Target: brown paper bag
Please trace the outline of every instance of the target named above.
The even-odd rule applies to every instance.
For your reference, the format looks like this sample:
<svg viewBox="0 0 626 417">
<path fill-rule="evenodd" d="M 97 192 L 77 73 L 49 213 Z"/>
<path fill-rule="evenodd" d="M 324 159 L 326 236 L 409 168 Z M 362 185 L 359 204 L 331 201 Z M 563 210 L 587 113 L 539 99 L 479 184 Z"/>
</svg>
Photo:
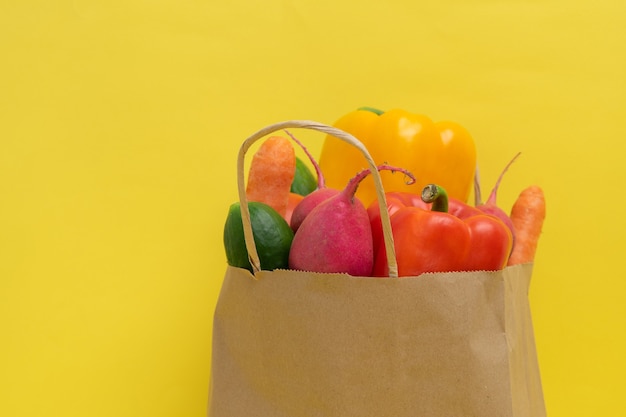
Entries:
<svg viewBox="0 0 626 417">
<path fill-rule="evenodd" d="M 281 270 L 261 271 L 252 235 L 243 187 L 243 157 L 251 142 L 283 127 L 302 127 L 326 132 L 354 144 L 361 149 L 371 168 L 375 167 L 368 153 L 357 140 L 336 129 L 313 122 L 284 122 L 259 131 L 243 144 L 239 157 L 239 187 L 247 246 L 255 273 L 228 266 L 214 315 L 211 387 L 208 413 L 209 417 L 383 417 L 425 416 L 448 417 L 540 417 L 546 415 L 535 346 L 528 296 L 532 265 L 519 265 L 495 272 L 437 273 L 398 278 L 389 219 L 385 209 L 381 211 L 390 268 L 390 278 L 375 278 Z M 378 172 L 372 169 L 382 207 L 386 207 Z"/>
</svg>

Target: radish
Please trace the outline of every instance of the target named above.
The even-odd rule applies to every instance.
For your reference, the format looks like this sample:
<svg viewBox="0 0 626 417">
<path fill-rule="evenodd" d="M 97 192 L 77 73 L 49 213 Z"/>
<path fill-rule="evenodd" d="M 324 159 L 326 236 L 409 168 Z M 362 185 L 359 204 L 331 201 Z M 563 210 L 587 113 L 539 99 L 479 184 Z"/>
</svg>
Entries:
<svg viewBox="0 0 626 417">
<path fill-rule="evenodd" d="M 513 224 L 509 216 L 504 210 L 497 206 L 497 192 L 504 175 L 508 169 L 519 156 L 522 153 L 518 152 L 504 168 L 499 177 L 486 202 L 481 204 L 480 199 L 480 187 L 477 179 L 475 183 L 476 204 L 476 208 L 485 213 L 499 218 L 509 229 L 513 237 L 513 247 L 515 243 L 515 232 Z"/>
<path fill-rule="evenodd" d="M 289 257 L 289 268 L 314 272 L 337 273 L 345 273 L 356 276 L 370 276 L 372 272 L 374 259 L 372 233 L 368 213 L 362 202 L 354 195 L 361 181 L 371 173 L 369 169 L 365 169 L 351 179 L 346 188 L 313 208 L 303 221 L 294 236 Z M 406 170 L 386 165 L 380 165 L 377 170 L 401 171 L 410 178 L 409 184 L 414 182 L 414 176 Z"/>
<path fill-rule="evenodd" d="M 290 226 L 295 233 L 299 228 L 304 220 L 314 208 L 328 199 L 335 196 L 341 192 L 338 189 L 324 187 L 323 188 L 319 188 L 306 196 L 297 204 L 293 211 L 290 221 Z"/>
<path fill-rule="evenodd" d="M 290 132 L 285 130 L 285 133 L 291 137 L 303 150 L 311 162 L 316 172 L 318 180 L 317 189 L 304 197 L 296 206 L 291 214 L 290 225 L 293 231 L 297 231 L 305 218 L 316 206 L 328 199 L 340 193 L 340 191 L 333 188 L 327 188 L 325 185 L 325 180 L 322 172 L 315 158 L 310 154 L 305 146 L 294 136 Z"/>
</svg>

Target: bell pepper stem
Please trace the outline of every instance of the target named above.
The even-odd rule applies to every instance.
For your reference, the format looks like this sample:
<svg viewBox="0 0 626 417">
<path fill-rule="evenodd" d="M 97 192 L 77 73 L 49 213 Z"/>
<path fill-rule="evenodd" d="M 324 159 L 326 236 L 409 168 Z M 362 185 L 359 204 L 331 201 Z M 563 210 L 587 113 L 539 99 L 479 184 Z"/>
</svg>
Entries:
<svg viewBox="0 0 626 417">
<path fill-rule="evenodd" d="M 421 196 L 422 200 L 426 203 L 432 203 L 431 211 L 448 212 L 448 197 L 447 193 L 444 188 L 438 185 L 434 184 L 429 184 L 423 188 Z"/>
<path fill-rule="evenodd" d="M 357 109 L 358 110 L 365 111 L 369 111 L 376 114 L 380 116 L 381 115 L 385 112 L 376 108 L 367 106 L 364 106 Z"/>
</svg>

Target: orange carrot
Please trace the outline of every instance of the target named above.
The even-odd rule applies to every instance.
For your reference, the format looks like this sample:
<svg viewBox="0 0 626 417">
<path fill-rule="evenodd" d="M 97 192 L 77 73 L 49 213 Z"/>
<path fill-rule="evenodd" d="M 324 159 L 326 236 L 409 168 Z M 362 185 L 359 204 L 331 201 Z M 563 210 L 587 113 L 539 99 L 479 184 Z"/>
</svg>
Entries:
<svg viewBox="0 0 626 417">
<path fill-rule="evenodd" d="M 285 215 L 284 217 L 288 224 L 289 223 L 290 223 L 293 212 L 295 208 L 304 198 L 304 196 L 296 193 L 290 192 L 289 195 L 288 199 L 288 203 Z"/>
<path fill-rule="evenodd" d="M 246 191 L 246 195 L 249 201 L 262 202 L 272 207 L 285 218 L 287 209 L 291 184 L 295 175 L 296 163 L 295 150 L 291 141 L 286 138 L 278 136 L 272 136 L 265 140 L 254 155 L 250 166 Z"/>
<path fill-rule="evenodd" d="M 537 247 L 546 213 L 546 207 L 544 194 L 542 189 L 538 186 L 530 186 L 522 191 L 513 205 L 511 211 L 510 217 L 516 233 L 516 238 L 514 247 L 507 265 L 512 265 L 530 262 L 534 260 Z"/>
</svg>

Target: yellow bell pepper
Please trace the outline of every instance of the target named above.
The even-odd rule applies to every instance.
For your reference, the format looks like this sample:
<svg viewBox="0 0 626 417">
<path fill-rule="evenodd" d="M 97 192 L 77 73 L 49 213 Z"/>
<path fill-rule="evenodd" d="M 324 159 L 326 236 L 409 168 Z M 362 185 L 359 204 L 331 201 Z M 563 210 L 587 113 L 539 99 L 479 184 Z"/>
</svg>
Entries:
<svg viewBox="0 0 626 417">
<path fill-rule="evenodd" d="M 426 185 L 432 183 L 437 184 L 445 189 L 449 196 L 467 202 L 473 182 L 476 163 L 476 150 L 474 142 L 468 131 L 457 123 L 446 121 L 434 122 L 426 116 L 412 113 L 399 109 L 395 109 L 383 112 L 370 108 L 362 108 L 344 115 L 333 126 L 352 134 L 363 143 L 377 164 L 385 163 L 407 169 L 417 178 L 414 184 L 407 185 L 403 176 L 389 172 L 381 172 L 385 192 L 396 191 L 419 192 Z M 358 150 L 346 143 L 332 136 L 327 136 L 322 147 L 319 163 L 328 187 L 342 189 L 354 175 L 366 166 L 366 162 Z M 362 181 L 356 194 L 366 206 L 376 198 L 374 183 L 371 179 Z"/>
</svg>

